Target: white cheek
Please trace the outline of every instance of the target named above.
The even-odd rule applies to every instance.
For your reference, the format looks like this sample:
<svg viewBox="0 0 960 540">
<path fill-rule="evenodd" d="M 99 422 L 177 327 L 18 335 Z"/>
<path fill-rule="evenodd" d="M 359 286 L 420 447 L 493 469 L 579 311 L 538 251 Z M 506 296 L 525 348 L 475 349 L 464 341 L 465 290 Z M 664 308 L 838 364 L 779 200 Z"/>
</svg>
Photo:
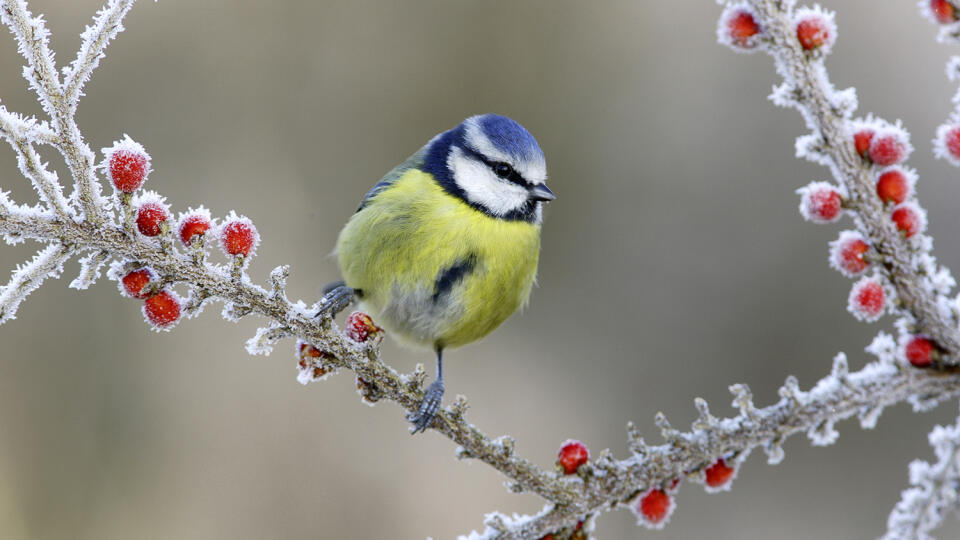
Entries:
<svg viewBox="0 0 960 540">
<path fill-rule="evenodd" d="M 469 202 L 482 205 L 492 213 L 501 216 L 523 207 L 529 197 L 526 188 L 500 179 L 483 163 L 465 156 L 459 148 L 454 147 L 448 160 L 448 165 L 453 173 L 454 181 L 464 192 L 466 198 Z"/>
</svg>

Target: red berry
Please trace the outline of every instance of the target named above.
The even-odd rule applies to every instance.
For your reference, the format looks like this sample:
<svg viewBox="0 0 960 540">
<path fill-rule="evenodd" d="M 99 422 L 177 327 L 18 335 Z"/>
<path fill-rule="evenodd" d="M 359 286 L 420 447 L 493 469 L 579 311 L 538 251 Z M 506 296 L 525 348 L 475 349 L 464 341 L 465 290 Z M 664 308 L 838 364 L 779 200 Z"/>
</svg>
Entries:
<svg viewBox="0 0 960 540">
<path fill-rule="evenodd" d="M 220 231 L 220 236 L 221 246 L 228 255 L 235 256 L 241 255 L 245 257 L 250 256 L 259 242 L 259 235 L 256 229 L 248 219 L 244 218 L 236 218 L 224 223 Z"/>
<path fill-rule="evenodd" d="M 796 33 L 801 46 L 806 50 L 811 50 L 822 46 L 831 41 L 833 36 L 828 23 L 822 15 L 812 12 L 798 22 L 796 28 Z"/>
<path fill-rule="evenodd" d="M 580 466 L 586 463 L 589 459 L 589 449 L 580 441 L 571 439 L 563 443 L 558 454 L 557 462 L 563 469 L 565 474 L 574 474 Z"/>
<path fill-rule="evenodd" d="M 545 534 L 547 535 L 542 536 L 540 540 L 554 540 L 555 536 L 551 533 Z"/>
<path fill-rule="evenodd" d="M 844 231 L 836 241 L 830 243 L 830 265 L 849 277 L 859 275 L 870 266 L 863 256 L 869 249 L 869 245 L 860 234 L 852 231 Z"/>
<path fill-rule="evenodd" d="M 126 135 L 124 140 L 115 142 L 112 147 L 101 149 L 106 158 L 105 166 L 108 178 L 113 186 L 119 191 L 126 193 L 133 193 L 143 185 L 150 170 L 150 157 L 141 145 L 132 140 Z"/>
<path fill-rule="evenodd" d="M 306 385 L 306 384 L 320 380 L 329 373 L 332 366 L 326 363 L 325 360 L 332 357 L 327 353 L 322 351 L 310 344 L 300 341 L 297 347 L 297 352 L 299 373 L 297 378 L 300 383 Z"/>
<path fill-rule="evenodd" d="M 122 288 L 127 295 L 133 298 L 140 299 L 146 298 L 147 294 L 144 288 L 148 283 L 156 279 L 155 273 L 148 266 L 140 269 L 129 272 L 121 279 Z"/>
<path fill-rule="evenodd" d="M 673 502 L 671 498 L 667 493 L 660 489 L 653 489 L 641 497 L 637 507 L 638 513 L 642 518 L 645 524 L 649 526 L 658 527 L 662 525 L 669 516 L 672 510 Z"/>
<path fill-rule="evenodd" d="M 299 345 L 299 351 L 302 358 L 320 358 L 324 353 L 312 345 L 305 343 L 301 342 Z"/>
<path fill-rule="evenodd" d="M 935 142 L 938 157 L 946 157 L 949 161 L 955 165 L 960 165 L 960 124 L 945 124 L 940 127 L 937 132 L 937 139 Z"/>
<path fill-rule="evenodd" d="M 955 21 L 955 9 L 953 5 L 946 0 L 930 0 L 929 5 L 931 12 L 939 23 L 944 24 L 949 24 Z"/>
<path fill-rule="evenodd" d="M 905 160 L 909 151 L 908 143 L 902 133 L 898 131 L 873 136 L 869 149 L 869 157 L 875 164 L 883 166 L 890 166 L 901 162 Z"/>
<path fill-rule="evenodd" d="M 842 196 L 836 188 L 825 182 L 814 182 L 799 190 L 801 197 L 800 211 L 804 218 L 815 223 L 826 223 L 835 221 L 842 216 Z"/>
<path fill-rule="evenodd" d="M 862 157 L 867 157 L 871 141 L 874 135 L 874 130 L 867 128 L 857 131 L 854 135 L 854 144 L 856 152 Z"/>
<path fill-rule="evenodd" d="M 925 229 L 926 225 L 926 220 L 924 212 L 920 207 L 913 203 L 903 203 L 895 208 L 891 215 L 892 220 L 894 221 L 897 227 L 907 238 L 911 237 Z"/>
<path fill-rule="evenodd" d="M 740 11 L 729 20 L 728 27 L 731 36 L 736 44 L 744 47 L 748 46 L 748 39 L 753 36 L 759 33 L 759 28 L 752 14 L 746 11 Z"/>
<path fill-rule="evenodd" d="M 180 317 L 181 313 L 181 307 L 179 299 L 169 291 L 164 290 L 146 299 L 144 306 L 144 313 L 149 322 L 158 328 L 167 328 L 177 321 Z"/>
<path fill-rule="evenodd" d="M 212 222 L 204 213 L 196 212 L 182 217 L 179 224 L 178 233 L 182 243 L 186 246 L 190 246 L 195 236 L 204 236 L 212 226 Z"/>
<path fill-rule="evenodd" d="M 914 367 L 925 367 L 933 364 L 933 355 L 936 348 L 933 342 L 927 338 L 922 336 L 914 336 L 906 343 L 904 352 L 907 359 Z"/>
<path fill-rule="evenodd" d="M 901 203 L 908 197 L 910 190 L 910 183 L 907 176 L 903 170 L 898 167 L 887 169 L 881 173 L 877 180 L 876 189 L 878 195 L 882 201 L 897 204 Z"/>
<path fill-rule="evenodd" d="M 876 278 L 863 278 L 853 285 L 848 301 L 848 308 L 856 318 L 869 322 L 875 321 L 881 317 L 884 311 L 886 299 L 886 294 L 882 285 Z"/>
<path fill-rule="evenodd" d="M 705 469 L 705 483 L 708 487 L 715 488 L 720 488 L 728 484 L 735 473 L 735 469 L 728 466 L 723 458 L 721 458 Z"/>
<path fill-rule="evenodd" d="M 376 326 L 370 316 L 359 311 L 355 311 L 348 316 L 346 323 L 346 333 L 348 337 L 357 342 L 366 342 L 372 337 L 376 337 L 383 329 Z"/>
<path fill-rule="evenodd" d="M 139 231 L 143 235 L 152 237 L 161 234 L 161 225 L 168 220 L 168 213 L 164 205 L 155 201 L 148 201 L 139 205 L 137 209 L 136 223 Z"/>
<path fill-rule="evenodd" d="M 109 160 L 109 175 L 112 185 L 119 191 L 127 193 L 131 193 L 137 190 L 144 184 L 148 167 L 146 156 L 124 150 L 120 150 L 112 154 Z"/>
<path fill-rule="evenodd" d="M 298 365 L 301 370 L 306 370 L 311 380 L 318 380 L 328 372 L 318 364 L 318 360 L 326 356 L 326 354 L 310 344 L 299 342 L 299 360 Z"/>
</svg>

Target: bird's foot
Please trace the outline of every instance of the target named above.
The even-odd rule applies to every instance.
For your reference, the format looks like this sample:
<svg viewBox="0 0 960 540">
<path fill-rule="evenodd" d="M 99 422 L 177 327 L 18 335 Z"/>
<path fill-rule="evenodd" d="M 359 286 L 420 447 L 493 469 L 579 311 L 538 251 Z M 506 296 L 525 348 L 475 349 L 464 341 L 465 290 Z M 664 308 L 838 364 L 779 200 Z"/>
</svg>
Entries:
<svg viewBox="0 0 960 540">
<path fill-rule="evenodd" d="M 437 380 L 430 385 L 427 389 L 423 400 L 418 411 L 410 414 L 407 418 L 413 425 L 412 434 L 423 432 L 430 426 L 436 416 L 440 406 L 444 392 L 444 386 L 441 380 Z"/>
<path fill-rule="evenodd" d="M 324 295 L 320 301 L 320 304 L 315 317 L 328 315 L 332 318 L 348 306 L 354 299 L 354 290 L 348 287 L 342 281 L 333 283 L 324 288 Z"/>
</svg>

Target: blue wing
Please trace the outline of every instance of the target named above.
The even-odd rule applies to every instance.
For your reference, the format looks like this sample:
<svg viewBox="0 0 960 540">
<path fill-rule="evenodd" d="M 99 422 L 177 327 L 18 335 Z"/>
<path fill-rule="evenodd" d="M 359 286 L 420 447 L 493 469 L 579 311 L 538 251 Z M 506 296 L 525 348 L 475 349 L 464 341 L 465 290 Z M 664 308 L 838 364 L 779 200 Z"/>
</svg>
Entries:
<svg viewBox="0 0 960 540">
<path fill-rule="evenodd" d="M 406 172 L 411 169 L 423 167 L 424 159 L 429 143 L 427 144 L 402 163 L 391 170 L 376 184 L 369 190 L 363 198 L 357 209 L 358 212 L 365 208 L 375 196 L 389 187 L 401 177 Z"/>
</svg>

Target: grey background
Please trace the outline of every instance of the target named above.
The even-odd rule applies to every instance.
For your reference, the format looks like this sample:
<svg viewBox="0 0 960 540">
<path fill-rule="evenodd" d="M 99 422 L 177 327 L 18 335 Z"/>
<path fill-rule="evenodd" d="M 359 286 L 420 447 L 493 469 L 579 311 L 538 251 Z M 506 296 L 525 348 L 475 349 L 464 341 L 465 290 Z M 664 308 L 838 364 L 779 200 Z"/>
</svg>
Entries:
<svg viewBox="0 0 960 540">
<path fill-rule="evenodd" d="M 850 282 L 826 266 L 827 243 L 845 226 L 804 224 L 797 212 L 796 188 L 827 175 L 826 169 L 794 159 L 794 138 L 805 132 L 798 112 L 775 109 L 765 98 L 776 78 L 768 56 L 739 56 L 715 43 L 715 2 L 621 1 L 250 2 L 165 0 L 138 4 L 87 90 L 77 120 L 95 150 L 129 133 L 154 155 L 150 182 L 177 210 L 203 203 L 220 216 L 234 208 L 252 218 L 264 238 L 250 275 L 261 283 L 275 264 L 291 263 L 290 296 L 313 300 L 323 284 L 338 277 L 330 253 L 340 227 L 371 184 L 436 133 L 475 113 L 494 111 L 514 117 L 533 132 L 546 152 L 556 201 L 546 211 L 539 282 L 530 306 L 483 342 L 449 353 L 447 391 L 470 396 L 470 419 L 491 435 L 513 434 L 520 453 L 549 468 L 561 442 L 570 436 L 625 456 L 624 424 L 633 419 L 651 442 L 660 440 L 651 418 L 660 409 L 680 427 L 694 419 L 693 397 L 704 396 L 717 414 L 730 414 L 728 384 L 749 382 L 760 405 L 772 402 L 784 377 L 796 373 L 805 389 L 826 372 L 836 351 L 848 351 L 854 368 L 866 361 L 862 349 L 889 318 L 871 326 L 857 322 L 844 311 Z M 136 302 L 121 298 L 106 279 L 85 293 L 66 289 L 78 268 L 71 262 L 63 279 L 45 285 L 0 332 L 0 537 L 9 539 L 324 538 L 449 538 L 481 526 L 485 511 L 536 512 L 539 499 L 506 493 L 501 476 L 481 464 L 455 461 L 452 444 L 434 433 L 411 437 L 396 405 L 361 406 L 348 373 L 305 388 L 298 384 L 289 342 L 268 358 L 247 356 L 242 346 L 260 321 L 224 322 L 217 307 L 161 336 L 147 331 Z M 746 463 L 731 493 L 708 495 L 697 485 L 684 485 L 671 524 L 661 533 L 637 528 L 627 510 L 602 516 L 596 534 L 602 538 L 870 538 L 878 536 L 906 481 L 910 458 L 931 458 L 925 435 L 933 424 L 953 421 L 955 405 L 917 416 L 903 406 L 886 412 L 873 432 L 844 422 L 838 444 L 821 450 L 799 436 L 787 442 L 785 463 L 771 468 L 759 452 Z M 929 210 L 940 261 L 960 269 L 957 170 L 931 158 L 929 138 L 948 113 L 953 90 L 942 69 L 952 49 L 934 43 L 935 28 L 918 16 L 914 2 L 830 1 L 842 30 L 829 67 L 837 86 L 857 86 L 862 110 L 906 121 L 918 149 L 910 163 L 920 171 L 919 200 Z M 89 0 L 32 2 L 47 15 L 61 64 L 73 58 L 78 34 L 99 4 Z M 0 38 L 0 98 L 13 111 L 40 113 L 26 89 L 12 37 Z M 25 202 L 35 198 L 6 146 L 0 150 L 0 185 Z M 427 352 L 402 350 L 387 339 L 384 358 L 402 371 L 432 360 Z M 0 248 L 0 268 L 11 268 L 36 250 L 32 245 Z M 939 535 L 954 538 L 960 531 L 953 520 Z"/>
</svg>

